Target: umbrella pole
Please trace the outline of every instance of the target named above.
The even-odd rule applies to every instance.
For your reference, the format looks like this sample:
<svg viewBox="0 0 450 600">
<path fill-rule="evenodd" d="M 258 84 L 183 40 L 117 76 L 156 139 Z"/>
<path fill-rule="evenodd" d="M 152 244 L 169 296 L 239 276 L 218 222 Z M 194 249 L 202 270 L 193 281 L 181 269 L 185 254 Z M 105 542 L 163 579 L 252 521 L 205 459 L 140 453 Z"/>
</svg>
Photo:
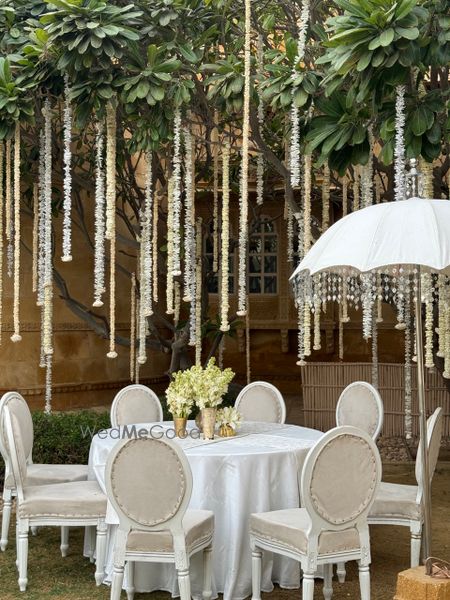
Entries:
<svg viewBox="0 0 450 600">
<path fill-rule="evenodd" d="M 427 422 L 425 398 L 424 371 L 424 358 L 423 345 L 422 322 L 421 283 L 421 278 L 420 267 L 418 267 L 417 282 L 417 289 L 415 303 L 416 343 L 417 363 L 417 375 L 419 414 L 420 436 L 420 445 L 422 468 L 421 474 L 423 493 L 423 518 L 424 522 L 423 541 L 423 555 L 425 559 L 431 556 L 431 501 L 428 456 Z"/>
</svg>

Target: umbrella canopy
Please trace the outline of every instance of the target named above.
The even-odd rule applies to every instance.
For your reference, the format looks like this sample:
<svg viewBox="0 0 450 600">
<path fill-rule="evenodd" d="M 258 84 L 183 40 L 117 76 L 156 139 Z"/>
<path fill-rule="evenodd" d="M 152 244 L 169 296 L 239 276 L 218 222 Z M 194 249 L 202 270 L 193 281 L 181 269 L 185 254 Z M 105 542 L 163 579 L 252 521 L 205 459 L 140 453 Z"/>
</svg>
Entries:
<svg viewBox="0 0 450 600">
<path fill-rule="evenodd" d="M 300 263 L 290 279 L 295 279 L 298 274 L 307 270 L 311 275 L 320 271 L 341 272 L 346 268 L 360 272 L 380 270 L 386 272 L 401 265 L 414 267 L 419 265 L 435 272 L 445 271 L 450 265 L 450 202 L 442 200 L 430 200 L 419 198 L 411 198 L 402 201 L 373 205 L 350 214 L 338 221 L 323 234 Z"/>
<path fill-rule="evenodd" d="M 450 201 L 432 200 L 414 197 L 397 202 L 374 205 L 347 215 L 329 228 L 313 246 L 300 263 L 292 276 L 297 303 L 301 310 L 314 306 L 315 299 L 344 301 L 349 298 L 356 303 L 361 302 L 363 309 L 363 324 L 373 317 L 371 313 L 375 295 L 376 277 L 386 282 L 391 276 L 398 300 L 399 278 L 414 276 L 414 289 L 418 375 L 418 394 L 420 418 L 421 451 L 423 467 L 422 474 L 424 494 L 424 542 L 425 556 L 429 556 L 431 551 L 430 483 L 428 465 L 426 413 L 424 383 L 424 364 L 422 330 L 421 270 L 446 274 L 450 273 Z"/>
</svg>

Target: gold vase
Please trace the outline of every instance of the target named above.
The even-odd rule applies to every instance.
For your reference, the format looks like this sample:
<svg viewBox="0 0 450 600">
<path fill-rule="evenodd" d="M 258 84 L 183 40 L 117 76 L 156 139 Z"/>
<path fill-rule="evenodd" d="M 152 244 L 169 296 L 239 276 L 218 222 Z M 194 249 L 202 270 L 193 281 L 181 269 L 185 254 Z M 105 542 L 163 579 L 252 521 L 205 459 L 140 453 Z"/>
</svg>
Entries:
<svg viewBox="0 0 450 600">
<path fill-rule="evenodd" d="M 185 438 L 187 435 L 186 430 L 187 422 L 187 418 L 185 417 L 175 417 L 173 419 L 174 421 L 174 425 L 176 436 L 180 438 Z"/>
<path fill-rule="evenodd" d="M 215 430 L 216 414 L 216 408 L 205 408 L 201 410 L 203 433 L 204 439 L 214 439 Z"/>
<path fill-rule="evenodd" d="M 219 431 L 219 436 L 222 437 L 230 437 L 235 436 L 235 429 L 229 425 L 225 424 L 224 424 L 220 426 Z"/>
</svg>

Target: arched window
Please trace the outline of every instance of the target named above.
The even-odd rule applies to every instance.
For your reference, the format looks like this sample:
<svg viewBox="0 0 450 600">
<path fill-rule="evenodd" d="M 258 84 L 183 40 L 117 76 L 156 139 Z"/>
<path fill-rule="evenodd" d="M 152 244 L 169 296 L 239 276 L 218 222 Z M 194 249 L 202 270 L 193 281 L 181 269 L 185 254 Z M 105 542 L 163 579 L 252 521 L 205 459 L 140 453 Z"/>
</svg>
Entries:
<svg viewBox="0 0 450 600">
<path fill-rule="evenodd" d="M 208 293 L 217 294 L 219 290 L 219 273 L 213 273 L 213 246 L 214 242 L 213 237 L 213 221 L 210 221 L 208 228 L 208 232 L 204 239 L 204 258 L 206 262 L 208 276 L 207 285 Z M 229 293 L 233 295 L 235 284 L 235 254 L 234 245 L 230 245 L 229 261 L 228 265 L 229 271 Z M 220 245 L 219 247 L 219 254 L 220 252 Z"/>
<path fill-rule="evenodd" d="M 249 250 L 249 274 L 248 289 L 250 294 L 276 294 L 278 287 L 278 263 L 277 259 L 278 249 L 278 238 L 274 221 L 266 217 L 261 217 L 255 225 L 255 223 L 250 227 Z"/>
</svg>

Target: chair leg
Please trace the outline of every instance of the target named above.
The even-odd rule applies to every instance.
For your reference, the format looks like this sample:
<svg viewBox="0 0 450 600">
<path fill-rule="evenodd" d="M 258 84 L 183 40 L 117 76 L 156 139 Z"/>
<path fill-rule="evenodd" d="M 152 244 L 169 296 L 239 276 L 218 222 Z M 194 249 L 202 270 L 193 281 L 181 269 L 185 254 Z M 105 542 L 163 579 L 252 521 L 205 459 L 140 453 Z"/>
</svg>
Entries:
<svg viewBox="0 0 450 600">
<path fill-rule="evenodd" d="M 252 550 L 252 600 L 261 600 L 261 583 L 262 561 L 262 551 L 256 548 Z"/>
<path fill-rule="evenodd" d="M 191 600 L 190 576 L 189 569 L 182 569 L 184 570 L 179 570 L 177 575 L 178 577 L 178 582 L 180 594 L 180 600 Z"/>
<path fill-rule="evenodd" d="M 314 573 L 303 571 L 302 588 L 302 600 L 313 600 L 314 594 Z"/>
<path fill-rule="evenodd" d="M 324 579 L 323 592 L 324 600 L 331 600 L 333 593 L 332 583 L 333 571 L 333 566 L 331 563 L 324 565 Z"/>
<path fill-rule="evenodd" d="M 413 522 L 410 527 L 411 541 L 411 555 L 410 559 L 411 563 L 411 569 L 420 565 L 421 545 L 421 540 L 422 526 L 420 522 Z"/>
<path fill-rule="evenodd" d="M 203 600 L 210 600 L 212 596 L 212 546 L 209 546 L 203 550 L 203 590 L 202 594 Z"/>
<path fill-rule="evenodd" d="M 135 563 L 132 561 L 127 561 L 125 568 L 126 568 L 127 586 L 126 590 L 127 596 L 127 600 L 133 600 L 135 592 L 134 581 Z"/>
<path fill-rule="evenodd" d="M 359 563 L 358 565 L 359 569 L 359 576 L 360 588 L 361 600 L 370 600 L 370 573 L 369 566 L 366 565 L 364 566 Z"/>
<path fill-rule="evenodd" d="M 23 524 L 19 520 L 17 534 L 18 538 L 18 563 L 19 575 L 18 582 L 20 591 L 26 591 L 28 581 L 27 576 L 28 548 L 28 525 Z"/>
<path fill-rule="evenodd" d="M 96 566 L 95 577 L 96 585 L 100 586 L 103 581 L 105 574 L 106 545 L 107 526 L 104 521 L 100 521 L 97 526 L 96 547 Z"/>
<path fill-rule="evenodd" d="M 337 563 L 336 573 L 338 578 L 339 583 L 345 583 L 346 573 L 345 562 L 341 562 Z"/>
<path fill-rule="evenodd" d="M 60 548 L 62 557 L 66 557 L 69 546 L 69 527 L 65 526 L 61 526 L 61 543 Z"/>
<path fill-rule="evenodd" d="M 89 559 L 92 564 L 95 562 L 95 558 L 96 534 L 96 527 L 92 526 L 87 528 L 88 529 L 89 543 Z"/>
<path fill-rule="evenodd" d="M 7 488 L 3 489 L 3 506 L 2 521 L 1 532 L 0 547 L 1 551 L 5 551 L 8 543 L 8 535 L 9 531 L 10 521 L 12 506 L 12 490 Z"/>
<path fill-rule="evenodd" d="M 124 574 L 124 565 L 116 565 L 115 563 L 112 577 L 110 597 L 110 600 L 120 600 L 123 582 Z"/>
</svg>

